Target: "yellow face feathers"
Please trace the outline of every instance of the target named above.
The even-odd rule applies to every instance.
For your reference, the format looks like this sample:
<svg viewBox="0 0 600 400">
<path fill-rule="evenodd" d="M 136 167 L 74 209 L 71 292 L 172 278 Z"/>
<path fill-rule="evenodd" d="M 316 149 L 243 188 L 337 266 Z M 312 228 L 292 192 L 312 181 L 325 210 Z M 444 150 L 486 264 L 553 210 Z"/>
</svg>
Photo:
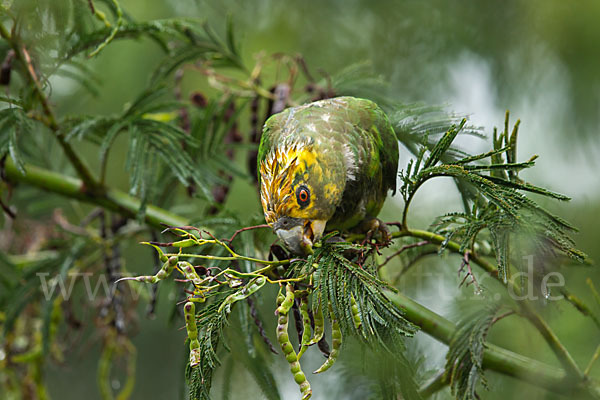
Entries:
<svg viewBox="0 0 600 400">
<path fill-rule="evenodd" d="M 295 218 L 328 220 L 331 216 L 342 194 L 343 189 L 329 180 L 331 172 L 324 168 L 319 161 L 318 155 L 313 146 L 300 143 L 294 143 L 289 145 L 277 148 L 267 155 L 260 165 L 261 183 L 261 201 L 267 223 L 272 224 L 282 216 Z"/>
</svg>

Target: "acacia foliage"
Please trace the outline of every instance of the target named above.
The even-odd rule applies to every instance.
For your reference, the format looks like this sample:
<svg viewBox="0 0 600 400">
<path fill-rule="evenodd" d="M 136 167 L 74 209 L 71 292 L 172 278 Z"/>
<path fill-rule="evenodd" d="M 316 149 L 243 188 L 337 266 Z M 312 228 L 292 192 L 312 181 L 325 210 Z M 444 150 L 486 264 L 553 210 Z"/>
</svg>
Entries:
<svg viewBox="0 0 600 400">
<path fill-rule="evenodd" d="M 340 95 L 352 95 L 374 99 L 388 112 L 399 141 L 415 155 L 401 174 L 406 207 L 397 237 L 406 245 L 408 207 L 417 190 L 429 179 L 442 176 L 454 179 L 463 199 L 464 211 L 438 217 L 432 227 L 445 241 L 414 247 L 398 256 L 401 268 L 424 254 L 445 252 L 452 241 L 460 245 L 454 252 L 494 257 L 496 273 L 505 284 L 516 257 L 511 243 L 517 234 L 533 235 L 535 245 L 545 254 L 562 254 L 581 261 L 585 258 L 568 236 L 574 227 L 544 209 L 526 192 L 566 201 L 567 197 L 522 181 L 517 172 L 534 165 L 534 158 L 518 163 L 516 153 L 518 122 L 510 134 L 507 115 L 504 132 L 493 135 L 493 149 L 474 156 L 452 144 L 459 133 L 482 136 L 481 129 L 469 126 L 460 116 L 450 115 L 438 107 L 400 103 L 387 93 L 385 82 L 371 74 L 368 65 L 357 65 L 317 80 L 299 56 L 282 55 L 262 56 L 255 65 L 248 65 L 243 58 L 230 19 L 220 35 L 208 24 L 182 18 L 136 22 L 116 0 L 48 2 L 16 1 L 2 7 L 2 84 L 8 86 L 0 114 L 0 156 L 24 177 L 30 164 L 65 174 L 77 174 L 84 182 L 75 199 L 93 202 L 102 208 L 73 223 L 60 215 L 53 218 L 61 230 L 47 234 L 48 244 L 41 250 L 18 245 L 28 227 L 12 230 L 15 240 L 0 256 L 0 292 L 2 344 L 14 370 L 0 384 L 17 396 L 28 389 L 17 382 L 30 376 L 40 398 L 46 391 L 41 367 L 48 358 L 59 362 L 65 349 L 55 333 L 61 328 L 75 330 L 78 322 L 69 315 L 75 299 L 61 299 L 57 291 L 48 298 L 39 286 L 38 272 L 64 277 L 71 271 L 105 270 L 112 285 L 126 270 L 122 256 L 139 240 L 158 235 L 156 228 L 141 224 L 150 204 L 175 211 L 190 199 L 175 195 L 184 191 L 204 208 L 182 212 L 193 225 L 209 228 L 215 238 L 229 237 L 240 227 L 262 223 L 259 207 L 243 217 L 228 209 L 227 199 L 233 180 L 252 182 L 261 127 L 268 116 L 294 104 Z M 369 392 L 393 398 L 400 392 L 407 398 L 418 398 L 419 371 L 404 353 L 406 340 L 418 330 L 384 294 L 392 285 L 381 278 L 377 244 L 346 234 L 344 242 L 326 240 L 309 259 L 291 261 L 263 274 L 276 284 L 293 281 L 300 300 L 309 297 L 313 316 L 321 311 L 332 328 L 336 323 L 344 340 L 353 337 L 373 352 L 384 352 L 390 375 L 387 384 L 378 377 L 368 377 Z M 186 289 L 204 300 L 197 317 L 201 366 L 185 368 L 191 398 L 209 398 L 213 374 L 229 347 L 234 351 L 224 370 L 226 386 L 239 363 L 249 371 L 267 398 L 281 398 L 265 349 L 269 348 L 268 320 L 256 303 L 272 301 L 268 289 L 232 302 L 232 296 L 248 288 L 259 261 L 266 257 L 272 237 L 266 232 L 252 232 L 225 243 L 243 257 L 228 259 L 228 249 L 216 242 L 194 249 L 196 255 L 211 256 L 199 267 L 201 277 L 214 286 L 214 276 L 230 268 L 230 277 L 216 285 L 209 297 L 205 286 L 187 282 Z M 103 76 L 90 65 L 90 59 L 102 56 L 111 45 L 123 40 L 146 40 L 155 43 L 163 52 L 143 91 L 112 115 L 63 114 L 54 110 L 51 82 L 58 76 L 72 80 L 92 96 L 101 93 Z M 99 388 L 105 397 L 129 397 L 131 385 L 114 394 L 109 386 L 110 367 L 125 358 L 130 380 L 134 374 L 135 353 L 128 338 L 136 300 L 122 283 L 102 304 L 85 304 L 94 311 L 103 341 L 103 356 L 98 363 Z M 495 316 L 487 307 L 477 318 L 465 320 L 451 344 L 445 367 L 455 396 L 472 399 L 483 376 L 484 341 Z M 139 198 L 134 216 L 105 194 L 111 189 L 110 156 L 119 152 L 120 136 L 127 140 L 122 162 L 129 179 L 129 193 Z M 15 186 L 19 179 L 6 179 L 3 173 L 2 194 L 14 190 L 18 200 L 28 199 L 32 216 L 47 214 L 56 207 L 67 208 L 62 199 L 48 198 L 29 188 Z M 190 70 L 204 75 L 211 88 L 183 94 L 182 79 Z M 96 150 L 99 168 L 90 172 L 82 152 L 88 144 Z M 58 143 L 66 157 L 41 157 L 52 143 Z M 7 215 L 14 213 L 7 196 L 1 199 Z M 9 337 L 21 338 L 29 345 L 22 350 Z M 283 69 L 285 77 L 274 77 L 268 67 Z M 177 234 L 201 236 L 200 230 L 188 229 Z M 148 300 L 152 310 L 157 292 L 150 293 Z M 316 329 L 297 323 L 297 331 Z M 173 320 L 179 321 L 174 304 Z M 287 255 L 272 251 L 286 261 Z M 490 252 L 481 251 L 491 242 Z"/>
</svg>

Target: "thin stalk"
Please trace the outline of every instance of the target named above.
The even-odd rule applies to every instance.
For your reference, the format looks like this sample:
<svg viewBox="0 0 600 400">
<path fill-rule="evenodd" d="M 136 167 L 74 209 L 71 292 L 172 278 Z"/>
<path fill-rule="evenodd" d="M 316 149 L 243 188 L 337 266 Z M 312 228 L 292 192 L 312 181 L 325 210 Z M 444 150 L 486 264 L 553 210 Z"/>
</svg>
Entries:
<svg viewBox="0 0 600 400">
<path fill-rule="evenodd" d="M 248 257 L 236 254 L 231 256 L 217 256 L 200 254 L 184 253 L 165 253 L 166 257 L 176 256 L 180 257 L 193 258 L 197 258 L 210 260 L 231 261 L 239 260 L 252 262 L 261 264 L 265 264 L 271 267 L 276 267 L 282 265 L 290 264 L 290 260 L 274 261 L 270 261 Z M 261 273 L 269 270 L 273 268 L 266 269 L 264 268 L 259 270 Z M 257 273 L 258 271 L 254 271 L 251 273 Z"/>
<path fill-rule="evenodd" d="M 584 374 L 587 378 L 588 377 L 594 364 L 598 359 L 600 356 L 600 346 L 599 344 L 595 351 L 586 368 Z"/>
<path fill-rule="evenodd" d="M 461 245 L 459 243 L 452 241 L 447 241 L 445 237 L 435 233 L 423 230 L 411 229 L 405 228 L 400 231 L 391 233 L 393 238 L 406 237 L 411 237 L 424 239 L 432 243 L 440 245 L 440 244 L 445 243 L 447 249 L 459 254 L 464 255 L 460 250 Z M 487 272 L 496 277 L 498 276 L 497 270 L 493 264 L 470 251 L 469 256 L 469 260 L 475 263 Z"/>
<path fill-rule="evenodd" d="M 565 288 L 561 288 L 561 293 L 567 301 L 573 305 L 577 310 L 585 316 L 590 317 L 600 330 L 600 320 L 588 306 L 579 298 L 573 294 Z"/>
</svg>

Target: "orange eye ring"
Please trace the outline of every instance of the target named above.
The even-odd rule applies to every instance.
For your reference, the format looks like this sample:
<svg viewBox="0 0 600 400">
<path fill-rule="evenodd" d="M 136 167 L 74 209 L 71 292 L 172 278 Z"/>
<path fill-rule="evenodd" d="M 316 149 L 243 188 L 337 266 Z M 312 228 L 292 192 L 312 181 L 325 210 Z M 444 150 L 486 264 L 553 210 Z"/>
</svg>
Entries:
<svg viewBox="0 0 600 400">
<path fill-rule="evenodd" d="M 308 194 L 306 190 L 301 190 L 299 194 L 299 200 L 302 202 L 304 202 L 308 200 Z"/>
<path fill-rule="evenodd" d="M 305 185 L 301 185 L 297 188 L 296 192 L 296 196 L 298 204 L 303 208 L 307 206 L 310 202 L 310 190 Z"/>
</svg>

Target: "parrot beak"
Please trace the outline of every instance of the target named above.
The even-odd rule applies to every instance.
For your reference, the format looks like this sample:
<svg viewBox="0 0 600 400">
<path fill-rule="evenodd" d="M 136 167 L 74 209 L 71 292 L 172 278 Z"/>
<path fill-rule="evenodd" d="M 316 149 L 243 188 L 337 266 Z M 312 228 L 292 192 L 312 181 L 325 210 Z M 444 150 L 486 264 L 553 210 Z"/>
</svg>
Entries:
<svg viewBox="0 0 600 400">
<path fill-rule="evenodd" d="M 326 221 L 322 220 L 306 220 L 297 218 L 283 217 L 273 224 L 273 228 L 278 237 L 282 240 L 286 247 L 292 252 L 297 255 L 306 255 L 313 254 L 312 245 L 321 238 L 325 228 Z"/>
</svg>

